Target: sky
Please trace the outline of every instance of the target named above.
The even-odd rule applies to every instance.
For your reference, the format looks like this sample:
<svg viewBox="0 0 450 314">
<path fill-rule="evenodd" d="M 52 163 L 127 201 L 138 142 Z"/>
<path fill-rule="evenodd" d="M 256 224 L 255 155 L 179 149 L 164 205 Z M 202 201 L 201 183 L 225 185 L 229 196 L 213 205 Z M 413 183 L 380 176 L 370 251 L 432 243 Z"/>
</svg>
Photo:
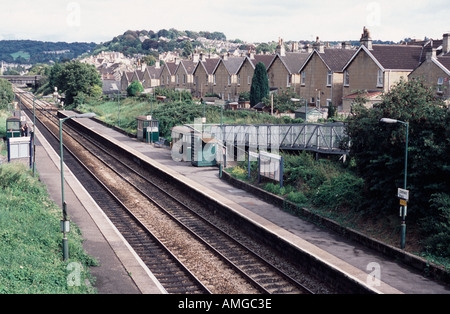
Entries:
<svg viewBox="0 0 450 314">
<path fill-rule="evenodd" d="M 15 39 L 26 39 L 47 41 L 86 42 L 106 42 L 128 30 L 151 30 L 170 29 L 198 31 L 222 32 L 230 39 L 239 39 L 251 43 L 277 41 L 282 38 L 286 41 L 315 40 L 317 36 L 323 41 L 359 40 L 364 26 L 369 29 L 372 39 L 399 41 L 405 38 L 413 38 L 421 40 L 425 37 L 436 39 L 442 38 L 442 34 L 450 31 L 450 2 L 446 0 L 381 0 L 377 1 L 351 0 L 326 1 L 320 0 L 183 0 L 56 0 L 0 0 L 2 4 L 0 12 L 0 40 Z"/>
</svg>

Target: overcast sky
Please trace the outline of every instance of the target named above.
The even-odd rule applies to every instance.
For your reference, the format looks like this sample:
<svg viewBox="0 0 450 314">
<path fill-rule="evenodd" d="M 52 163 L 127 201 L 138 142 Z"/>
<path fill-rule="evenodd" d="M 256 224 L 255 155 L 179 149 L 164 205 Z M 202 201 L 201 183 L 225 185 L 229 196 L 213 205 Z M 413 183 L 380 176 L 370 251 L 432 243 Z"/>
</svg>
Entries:
<svg viewBox="0 0 450 314">
<path fill-rule="evenodd" d="M 322 1 L 287 0 L 131 0 L 1 0 L 2 4 L 0 12 L 0 39 L 24 39 L 73 42 L 77 41 L 98 43 L 108 41 L 127 30 L 154 30 L 174 28 L 180 30 L 223 32 L 229 40 L 238 38 L 247 42 L 262 42 L 277 41 L 280 36 L 285 40 L 313 40 L 318 36 L 324 41 L 359 40 L 364 25 L 368 27 L 373 39 L 398 41 L 408 37 L 422 39 L 426 36 L 435 39 L 442 38 L 442 34 L 450 31 L 450 2 L 446 0 L 384 0 L 376 1 L 354 0 Z"/>
</svg>

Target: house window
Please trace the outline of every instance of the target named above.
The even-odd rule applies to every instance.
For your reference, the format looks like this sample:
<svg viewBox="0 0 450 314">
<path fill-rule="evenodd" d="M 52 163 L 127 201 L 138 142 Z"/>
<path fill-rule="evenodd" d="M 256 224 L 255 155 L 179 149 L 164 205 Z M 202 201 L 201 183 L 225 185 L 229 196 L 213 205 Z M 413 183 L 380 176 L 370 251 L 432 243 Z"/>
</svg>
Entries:
<svg viewBox="0 0 450 314">
<path fill-rule="evenodd" d="M 183 84 L 186 84 L 186 74 L 183 74 Z"/>
<path fill-rule="evenodd" d="M 348 70 L 344 71 L 344 86 L 349 86 L 349 82 L 350 78 L 349 76 L 349 72 L 347 71 Z"/>
<path fill-rule="evenodd" d="M 327 73 L 327 86 L 331 86 L 332 84 L 332 73 L 333 72 L 329 71 Z"/>
<path fill-rule="evenodd" d="M 161 76 L 161 79 L 163 85 L 164 83 L 164 76 Z"/>
<path fill-rule="evenodd" d="M 252 77 L 248 76 L 248 80 L 246 81 L 248 81 L 248 85 L 251 85 L 251 78 Z"/>
<path fill-rule="evenodd" d="M 231 75 L 229 75 L 228 78 L 228 84 L 230 87 L 231 83 Z"/>
<path fill-rule="evenodd" d="M 378 70 L 377 77 L 377 87 L 383 87 L 384 80 L 383 77 L 383 72 L 382 70 Z"/>
<path fill-rule="evenodd" d="M 178 86 L 179 82 L 179 74 L 177 74 L 176 77 L 176 83 Z"/>
<path fill-rule="evenodd" d="M 167 76 L 167 85 L 171 84 L 170 83 L 170 76 L 171 75 Z"/>
<path fill-rule="evenodd" d="M 291 86 L 292 76 L 289 74 L 287 74 L 287 87 L 290 87 Z"/>
<path fill-rule="evenodd" d="M 240 74 L 238 74 L 237 79 L 237 83 L 239 87 L 240 85 Z"/>
<path fill-rule="evenodd" d="M 206 81 L 206 85 L 208 85 L 209 81 L 209 78 L 207 73 L 205 76 Z"/>
<path fill-rule="evenodd" d="M 216 76 L 214 73 L 213 78 L 213 84 L 216 85 Z"/>
<path fill-rule="evenodd" d="M 443 92 L 443 88 L 444 78 L 438 78 L 437 87 L 437 92 L 438 94 L 442 94 Z"/>
<path fill-rule="evenodd" d="M 303 85 L 304 87 L 306 80 L 306 74 L 303 70 L 301 73 L 301 85 Z"/>
</svg>

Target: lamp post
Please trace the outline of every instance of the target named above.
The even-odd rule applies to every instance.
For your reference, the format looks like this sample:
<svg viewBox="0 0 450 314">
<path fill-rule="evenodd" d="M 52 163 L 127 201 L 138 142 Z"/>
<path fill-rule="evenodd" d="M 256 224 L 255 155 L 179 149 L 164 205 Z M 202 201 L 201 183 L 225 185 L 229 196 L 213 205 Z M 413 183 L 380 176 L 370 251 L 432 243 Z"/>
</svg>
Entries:
<svg viewBox="0 0 450 314">
<path fill-rule="evenodd" d="M 63 219 L 61 222 L 61 230 L 63 234 L 63 258 L 65 262 L 69 258 L 68 248 L 68 244 L 67 235 L 66 235 L 69 231 L 69 222 L 67 218 L 67 211 L 66 204 L 64 198 L 64 177 L 63 164 L 64 166 L 63 157 L 63 147 L 62 126 L 63 122 L 69 119 L 74 118 L 91 118 L 97 115 L 94 113 L 87 113 L 83 114 L 79 114 L 70 116 L 65 118 L 59 119 L 59 125 L 60 147 L 60 160 L 61 182 L 62 204 L 63 215 Z"/>
<path fill-rule="evenodd" d="M 407 122 L 402 121 L 394 119 L 387 118 L 383 118 L 379 121 L 381 122 L 391 124 L 399 123 L 405 125 L 406 127 L 406 133 L 405 150 L 404 173 L 404 189 L 407 193 L 407 170 L 408 148 L 408 141 L 409 127 L 409 123 Z M 406 215 L 407 207 L 406 203 L 407 199 L 403 201 L 401 215 L 402 219 L 401 226 L 401 247 L 403 250 L 405 246 L 406 226 Z"/>
</svg>

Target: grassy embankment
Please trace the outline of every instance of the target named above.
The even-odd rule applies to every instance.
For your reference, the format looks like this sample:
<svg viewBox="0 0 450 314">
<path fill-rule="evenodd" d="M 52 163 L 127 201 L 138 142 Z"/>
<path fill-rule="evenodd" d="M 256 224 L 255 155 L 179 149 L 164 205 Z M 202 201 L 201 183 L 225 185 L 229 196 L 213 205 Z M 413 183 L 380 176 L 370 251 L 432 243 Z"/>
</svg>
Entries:
<svg viewBox="0 0 450 314">
<path fill-rule="evenodd" d="M 62 261 L 62 236 L 60 229 L 61 210 L 50 198 L 45 186 L 34 177 L 24 164 L 15 162 L 0 164 L 0 294 L 75 294 L 96 293 L 91 284 L 93 280 L 89 273 L 88 267 L 97 263 L 83 251 L 82 244 L 82 237 L 80 231 L 74 223 L 71 224 L 71 231 L 69 235 L 69 247 L 70 257 L 68 261 Z M 5 124 L 7 113 L 0 111 L 0 137 L 5 136 Z M 2 156 L 6 155 L 4 144 L 1 144 Z"/>
</svg>

